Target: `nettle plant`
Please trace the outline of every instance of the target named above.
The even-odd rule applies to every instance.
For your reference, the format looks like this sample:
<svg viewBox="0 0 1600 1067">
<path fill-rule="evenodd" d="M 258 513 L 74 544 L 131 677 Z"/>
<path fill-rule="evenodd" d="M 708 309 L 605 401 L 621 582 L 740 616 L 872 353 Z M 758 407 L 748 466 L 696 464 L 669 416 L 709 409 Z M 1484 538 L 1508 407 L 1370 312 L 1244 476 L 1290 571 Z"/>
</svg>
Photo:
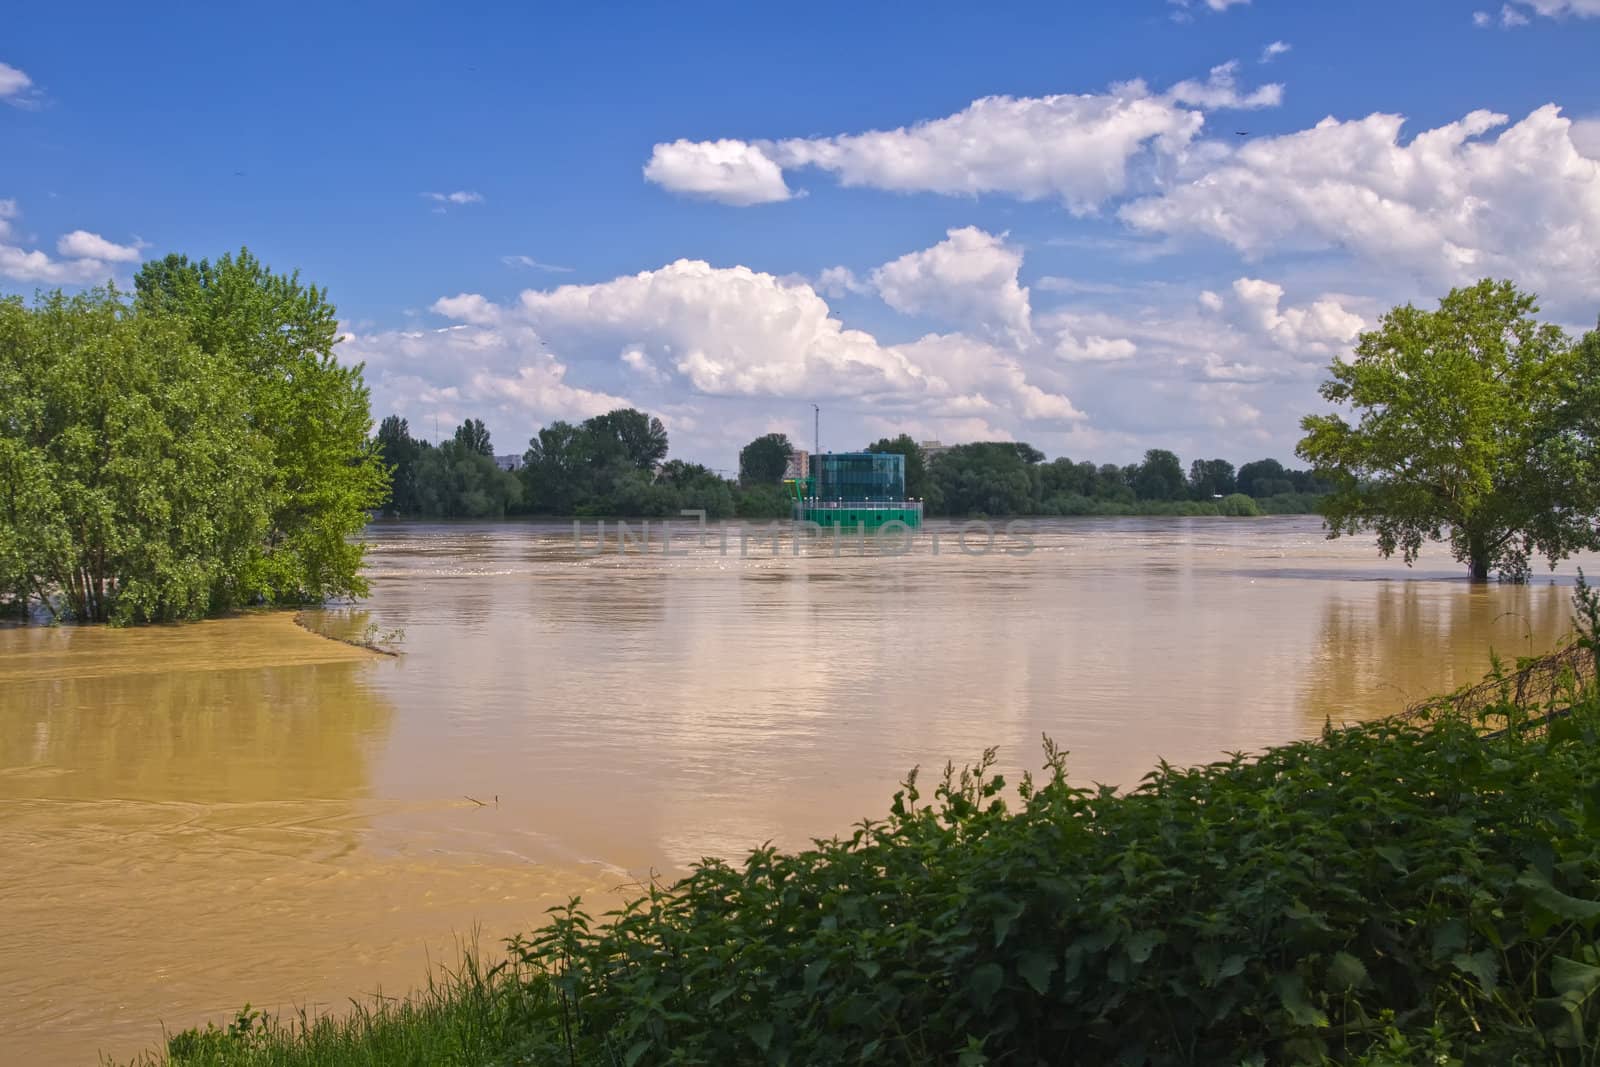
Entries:
<svg viewBox="0 0 1600 1067">
<path fill-rule="evenodd" d="M 1600 713 L 1591 694 L 1565 717 L 1488 736 L 1466 716 L 1395 720 L 1325 731 L 1320 738 L 1189 770 L 1163 764 L 1129 792 L 1070 783 L 1064 753 L 1046 741 L 1043 782 L 1025 778 L 1009 800 L 991 754 L 960 775 L 948 769 L 925 805 L 914 774 L 895 797 L 889 818 L 791 855 L 758 848 L 739 866 L 711 859 L 597 924 L 573 901 L 537 937 L 512 942 L 513 957 L 550 975 L 560 1000 L 565 1059 L 612 1063 L 1010 1063 L 1141 1064 L 1293 1062 L 1440 1063 L 1589 1062 L 1600 1017 L 1600 890 Z"/>
</svg>

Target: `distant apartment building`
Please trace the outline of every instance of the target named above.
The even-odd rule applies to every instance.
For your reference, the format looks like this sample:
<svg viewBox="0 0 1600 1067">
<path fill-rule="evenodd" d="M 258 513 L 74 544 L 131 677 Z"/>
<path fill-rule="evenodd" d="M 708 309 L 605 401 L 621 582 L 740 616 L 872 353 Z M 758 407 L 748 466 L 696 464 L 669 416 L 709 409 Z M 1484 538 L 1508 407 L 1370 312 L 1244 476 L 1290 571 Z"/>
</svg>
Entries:
<svg viewBox="0 0 1600 1067">
<path fill-rule="evenodd" d="M 795 480 L 809 477 L 810 471 L 810 454 L 805 450 L 795 449 L 790 453 L 783 476 L 785 480 Z"/>
<path fill-rule="evenodd" d="M 505 471 L 512 472 L 519 470 L 523 465 L 523 456 L 518 454 L 509 454 L 493 456 L 496 466 Z"/>
<path fill-rule="evenodd" d="M 925 461 L 929 461 L 949 450 L 951 446 L 947 446 L 936 440 L 925 440 L 917 443 Z"/>
</svg>

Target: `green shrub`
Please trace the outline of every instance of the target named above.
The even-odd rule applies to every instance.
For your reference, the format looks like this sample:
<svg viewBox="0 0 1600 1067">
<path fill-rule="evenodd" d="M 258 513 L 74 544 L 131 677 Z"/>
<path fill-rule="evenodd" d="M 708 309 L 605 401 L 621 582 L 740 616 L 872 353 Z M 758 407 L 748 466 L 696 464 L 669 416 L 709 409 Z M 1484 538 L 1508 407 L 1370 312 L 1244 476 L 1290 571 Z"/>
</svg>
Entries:
<svg viewBox="0 0 1600 1067">
<path fill-rule="evenodd" d="M 1324 498 L 1322 494 L 1287 492 L 1260 498 L 1255 501 L 1262 513 L 1269 515 L 1284 515 L 1317 514 Z"/>
<path fill-rule="evenodd" d="M 1217 503 L 1217 510 L 1220 515 L 1234 517 L 1253 517 L 1263 515 L 1262 510 L 1254 499 L 1244 494 L 1235 493 L 1227 496 Z"/>
<path fill-rule="evenodd" d="M 1600 715 L 1592 702 L 1541 736 L 1481 737 L 1470 722 L 1377 722 L 1191 771 L 1163 765 L 1130 793 L 1072 787 L 1061 754 L 1049 748 L 1045 783 L 1023 782 L 1013 811 L 987 757 L 973 773 L 944 776 L 931 806 L 922 805 L 914 775 L 895 798 L 890 819 L 793 855 L 759 848 L 740 866 L 708 860 L 680 885 L 653 893 L 598 927 L 573 905 L 535 939 L 513 943 L 517 958 L 548 970 L 570 1011 L 580 1063 L 1128 1063 L 1395 1062 L 1386 1049 L 1468 1063 L 1587 1062 L 1599 1013 L 1600 851 Z"/>
</svg>

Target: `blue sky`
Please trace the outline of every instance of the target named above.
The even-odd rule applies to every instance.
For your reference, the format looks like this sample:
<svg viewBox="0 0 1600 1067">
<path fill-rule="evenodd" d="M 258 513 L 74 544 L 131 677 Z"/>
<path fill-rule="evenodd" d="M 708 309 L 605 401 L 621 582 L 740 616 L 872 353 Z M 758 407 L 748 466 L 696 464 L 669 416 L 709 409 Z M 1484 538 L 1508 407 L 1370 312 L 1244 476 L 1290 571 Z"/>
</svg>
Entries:
<svg viewBox="0 0 1600 1067">
<path fill-rule="evenodd" d="M 775 428 L 809 442 L 811 401 L 824 406 L 824 448 L 846 449 L 903 429 L 920 438 L 1030 440 L 1050 454 L 1123 462 L 1154 446 L 1236 460 L 1289 455 L 1325 367 L 1387 307 L 1492 273 L 1541 291 L 1549 316 L 1578 327 L 1600 312 L 1600 0 L 1292 4 L 1284 0 L 1134 0 L 1118 4 L 704 5 L 599 8 L 350 6 L 314 17 L 241 10 L 144 11 L 120 5 L 34 8 L 0 47 L 0 292 L 129 278 L 140 258 L 176 251 L 210 256 L 241 245 L 330 289 L 349 330 L 342 355 L 367 362 L 376 415 L 398 410 L 424 435 L 484 416 L 501 451 L 519 450 L 537 426 L 628 402 L 664 416 L 677 454 L 728 468 L 745 440 Z"/>
</svg>

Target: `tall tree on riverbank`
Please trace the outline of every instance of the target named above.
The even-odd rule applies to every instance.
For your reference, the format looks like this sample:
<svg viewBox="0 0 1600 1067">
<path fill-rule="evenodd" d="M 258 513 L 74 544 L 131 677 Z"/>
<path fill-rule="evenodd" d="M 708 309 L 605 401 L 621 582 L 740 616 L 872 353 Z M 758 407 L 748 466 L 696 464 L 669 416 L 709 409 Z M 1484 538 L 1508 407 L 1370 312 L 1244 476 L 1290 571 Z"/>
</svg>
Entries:
<svg viewBox="0 0 1600 1067">
<path fill-rule="evenodd" d="M 786 467 L 794 449 L 786 435 L 782 433 L 769 433 L 752 441 L 741 450 L 739 457 L 739 481 L 743 486 L 776 485 L 782 481 Z"/>
<path fill-rule="evenodd" d="M 432 448 L 426 440 L 419 441 L 410 435 L 408 421 L 397 415 L 391 415 L 383 419 L 376 436 L 376 442 L 383 464 L 390 469 L 390 495 L 382 507 L 386 514 L 413 514 L 419 512 L 418 493 L 418 469 L 421 456 Z"/>
<path fill-rule="evenodd" d="M 255 423 L 248 376 L 234 360 L 193 343 L 187 321 L 170 314 L 134 311 L 113 290 L 95 290 L 70 298 L 56 292 L 27 309 L 19 298 L 0 301 L 0 594 L 40 603 L 53 616 L 82 621 L 140 622 L 194 618 L 248 599 L 256 588 L 250 575 L 271 522 L 274 444 Z"/>
<path fill-rule="evenodd" d="M 368 394 L 360 367 L 341 366 L 332 353 L 338 338 L 338 317 L 324 290 L 302 284 L 297 274 L 275 274 L 246 250 L 213 262 L 174 255 L 144 265 L 135 280 L 141 310 L 180 317 L 187 325 L 189 338 L 205 354 L 231 363 L 243 375 L 252 423 L 273 446 L 266 496 L 269 517 L 266 532 L 241 581 L 247 599 L 283 603 L 365 593 L 366 583 L 360 572 L 364 545 L 354 538 L 386 496 L 387 474 L 375 443 L 368 440 L 371 423 Z"/>
<path fill-rule="evenodd" d="M 1433 312 L 1403 305 L 1386 314 L 1377 330 L 1361 334 L 1352 363 L 1336 359 L 1321 395 L 1360 414 L 1353 425 L 1337 414 L 1307 416 L 1298 453 L 1337 487 L 1323 504 L 1330 538 L 1372 529 L 1385 556 L 1398 551 L 1411 564 L 1425 541 L 1446 541 L 1474 580 L 1486 580 L 1493 570 L 1512 580 L 1524 579 L 1534 554 L 1555 562 L 1580 549 L 1600 548 L 1600 487 L 1597 483 L 1600 406 L 1600 339 L 1592 335 L 1576 346 L 1558 326 L 1538 322 L 1536 299 L 1508 282 L 1486 281 L 1450 292 Z"/>
<path fill-rule="evenodd" d="M 485 424 L 480 419 L 470 418 L 455 429 L 453 441 L 455 445 L 466 452 L 489 457 L 493 457 L 493 448 L 491 436 Z"/>
</svg>

